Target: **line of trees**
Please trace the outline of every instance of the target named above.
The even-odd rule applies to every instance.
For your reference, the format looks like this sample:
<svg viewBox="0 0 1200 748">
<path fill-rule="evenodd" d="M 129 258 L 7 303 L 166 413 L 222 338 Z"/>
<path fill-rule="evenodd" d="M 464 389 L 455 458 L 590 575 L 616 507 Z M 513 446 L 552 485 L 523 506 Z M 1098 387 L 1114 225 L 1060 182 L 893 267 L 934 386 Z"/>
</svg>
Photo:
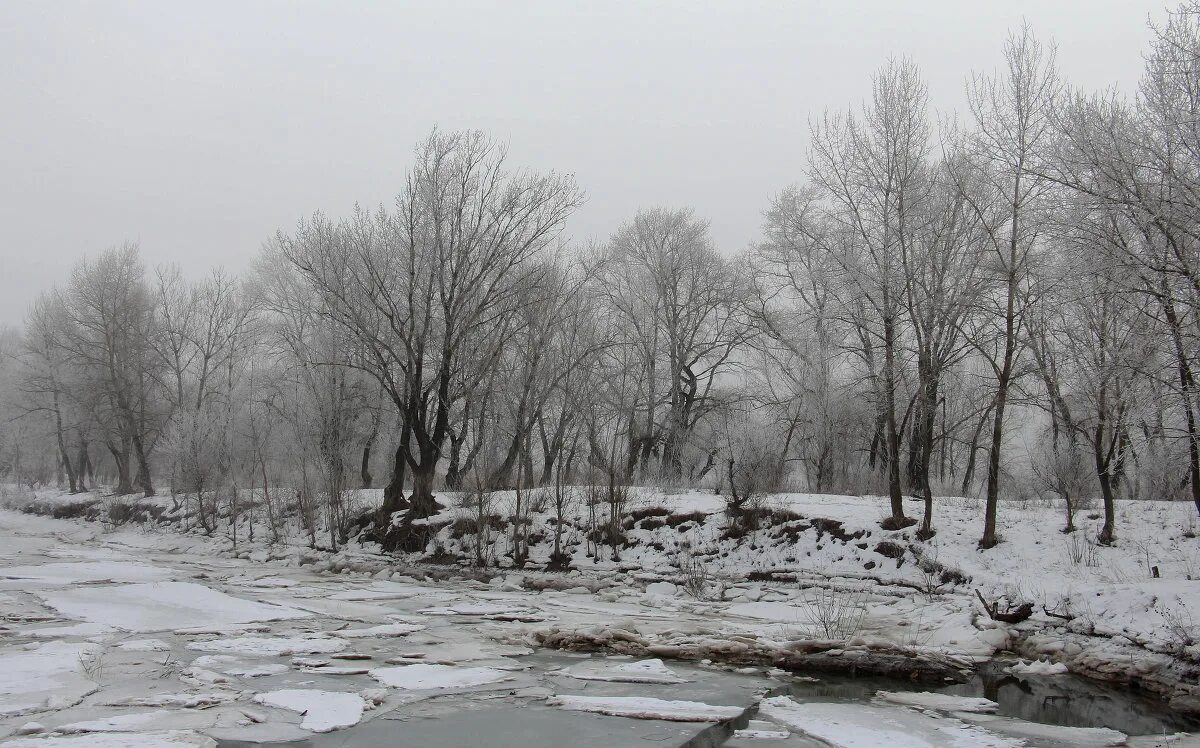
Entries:
<svg viewBox="0 0 1200 748">
<path fill-rule="evenodd" d="M 1067 531 L 1081 502 L 1097 494 L 1104 505 L 1100 542 L 1114 541 L 1117 497 L 1200 501 L 1200 129 L 1200 2 L 1192 0 L 1157 27 L 1137 96 L 1076 91 L 1058 77 L 1053 50 L 1025 27 L 1009 34 L 1000 71 L 970 77 L 965 121 L 935 120 L 919 69 L 908 59 L 891 59 L 875 76 L 864 104 L 813 121 L 806 173 L 766 207 L 762 239 L 740 254 L 718 252 L 704 220 L 687 209 L 641 209 L 602 243 L 572 248 L 561 232 L 584 195 L 570 176 L 512 168 L 502 146 L 481 132 L 434 132 L 415 149 L 413 167 L 394 203 L 336 218 L 317 214 L 271 239 L 243 279 L 218 272 L 192 283 L 171 267 L 146 270 L 135 245 L 124 245 L 79 262 L 65 282 L 36 299 L 22 329 L 0 336 L 6 419 L 0 434 L 0 470 L 29 483 L 59 480 L 72 492 L 106 484 L 119 494 L 152 493 L 164 482 L 204 530 L 239 512 L 239 489 L 256 489 L 270 514 L 292 507 L 314 536 L 324 526 L 335 546 L 353 517 L 351 489 L 382 487 L 377 525 L 420 520 L 439 511 L 435 491 L 577 483 L 615 487 L 640 482 L 715 486 L 743 505 L 748 495 L 790 487 L 817 492 L 873 493 L 886 497 L 886 527 L 909 526 L 905 496 L 921 498 L 920 536 L 935 533 L 935 494 L 977 493 L 984 498 L 981 548 L 998 544 L 996 517 L 1000 497 L 1051 492 L 1067 506 Z"/>
</svg>

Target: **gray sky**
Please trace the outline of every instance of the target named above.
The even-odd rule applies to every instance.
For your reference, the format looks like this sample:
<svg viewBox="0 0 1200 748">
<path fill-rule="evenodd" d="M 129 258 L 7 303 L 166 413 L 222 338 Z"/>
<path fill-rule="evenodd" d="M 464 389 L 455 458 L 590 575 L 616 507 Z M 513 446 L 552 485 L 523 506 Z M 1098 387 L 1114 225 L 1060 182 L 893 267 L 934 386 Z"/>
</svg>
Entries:
<svg viewBox="0 0 1200 748">
<path fill-rule="evenodd" d="M 575 173 L 589 200 L 568 227 L 575 241 L 605 237 L 641 205 L 689 205 L 711 221 L 713 235 L 724 251 L 738 251 L 757 238 L 762 211 L 773 193 L 802 177 L 808 118 L 828 108 L 843 108 L 869 94 L 869 76 L 892 54 L 911 56 L 921 66 L 938 109 L 965 111 L 963 84 L 969 70 L 993 70 L 1007 29 L 1027 19 L 1041 36 L 1057 41 L 1063 75 L 1077 86 L 1134 89 L 1149 36 L 1145 19 L 1164 17 L 1163 3 L 1140 0 L 963 0 L 735 2 L 282 2 L 58 2 L 4 0 L 0 10 L 0 323 L 18 323 L 36 292 L 60 281 L 76 259 L 127 239 L 140 240 L 147 263 L 178 262 L 193 276 L 216 264 L 241 271 L 268 236 L 318 208 L 335 216 L 389 199 L 399 190 L 414 144 L 433 127 L 483 129 L 509 142 L 512 163 Z"/>
</svg>

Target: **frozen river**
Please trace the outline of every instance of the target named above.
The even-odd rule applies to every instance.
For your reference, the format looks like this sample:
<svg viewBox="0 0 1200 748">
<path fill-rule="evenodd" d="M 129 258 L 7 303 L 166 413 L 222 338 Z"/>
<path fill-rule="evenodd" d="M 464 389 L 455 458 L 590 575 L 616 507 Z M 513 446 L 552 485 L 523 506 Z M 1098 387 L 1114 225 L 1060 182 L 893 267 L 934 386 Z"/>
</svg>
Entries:
<svg viewBox="0 0 1200 748">
<path fill-rule="evenodd" d="M 640 590 L 528 590 L 502 580 L 488 584 L 462 579 L 434 583 L 385 572 L 373 575 L 320 573 L 259 551 L 245 559 L 221 554 L 204 538 L 132 530 L 106 533 L 96 526 L 0 511 L 0 737 L 15 746 L 241 746 L 271 742 L 309 746 L 548 746 L 867 745 L 925 746 L 1122 745 L 1127 736 L 1094 724 L 1122 710 L 1142 716 L 1109 726 L 1147 734 L 1185 727 L 1107 690 L 1094 718 L 1066 703 L 1053 730 L 1033 722 L 1047 711 L 1013 714 L 977 696 L 987 683 L 946 688 L 932 701 L 876 698 L 876 690 L 911 691 L 917 686 L 824 675 L 814 682 L 765 667 L 720 668 L 653 658 L 541 651 L 530 645 L 535 631 L 634 632 L 646 636 L 702 635 L 724 643 L 785 635 L 778 622 L 746 614 L 775 608 L 713 607 L 653 597 Z M 1023 680 L 1029 693 L 1049 693 L 1032 678 Z M 1059 684 L 1057 696 L 1086 695 Z"/>
</svg>

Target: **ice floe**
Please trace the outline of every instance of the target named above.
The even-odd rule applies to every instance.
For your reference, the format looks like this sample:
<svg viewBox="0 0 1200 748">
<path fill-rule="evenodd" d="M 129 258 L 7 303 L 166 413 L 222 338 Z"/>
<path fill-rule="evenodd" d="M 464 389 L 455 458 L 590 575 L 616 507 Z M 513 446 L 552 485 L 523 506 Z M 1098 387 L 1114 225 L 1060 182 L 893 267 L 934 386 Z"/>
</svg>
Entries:
<svg viewBox="0 0 1200 748">
<path fill-rule="evenodd" d="M 393 623 L 358 629 L 344 629 L 336 632 L 338 637 L 347 638 L 394 637 L 406 635 L 427 628 L 423 625 L 410 623 Z"/>
<path fill-rule="evenodd" d="M 183 731 L 167 731 L 155 733 L 89 734 L 78 735 L 18 738 L 5 743 L 5 748 L 214 748 L 218 745 L 214 739 L 193 732 Z"/>
<path fill-rule="evenodd" d="M 262 693 L 255 696 L 254 701 L 263 705 L 281 708 L 300 713 L 303 717 L 300 727 L 313 732 L 328 732 L 356 724 L 361 720 L 365 704 L 363 698 L 356 694 L 310 689 L 286 689 Z"/>
<path fill-rule="evenodd" d="M 32 649 L 8 649 L 0 651 L 0 715 L 13 715 L 71 706 L 97 689 L 98 685 L 84 675 L 84 663 L 98 652 L 98 648 L 91 644 L 58 642 L 46 642 Z"/>
<path fill-rule="evenodd" d="M 192 667 L 207 669 L 227 675 L 246 677 L 259 677 L 279 674 L 290 670 L 289 666 L 281 663 L 271 663 L 249 662 L 242 658 L 228 655 L 202 655 L 192 662 Z"/>
<path fill-rule="evenodd" d="M 734 719 L 742 715 L 745 710 L 740 707 L 715 705 L 691 701 L 667 700 L 644 697 L 554 695 L 547 700 L 548 704 L 567 710 L 588 712 L 639 719 L 651 719 L 688 722 L 718 722 Z"/>
<path fill-rule="evenodd" d="M 1069 670 L 1066 664 L 1059 662 L 1053 662 L 1042 660 L 1038 660 L 1029 663 L 1021 662 L 1006 668 L 1005 672 L 1015 675 L 1033 675 L 1044 676 L 1068 674 Z"/>
<path fill-rule="evenodd" d="M 867 705 L 854 703 L 799 703 L 787 697 L 775 697 L 762 700 L 759 713 L 802 734 L 840 748 L 877 748 L 882 745 L 891 748 L 1007 748 L 1026 745 L 1022 740 L 997 736 L 953 718 L 935 716 L 900 706 Z"/>
<path fill-rule="evenodd" d="M 218 653 L 234 652 L 238 654 L 258 656 L 284 656 L 302 654 L 328 654 L 346 649 L 348 643 L 338 638 L 323 636 L 295 637 L 268 637 L 246 636 L 188 643 L 188 648 L 196 651 Z"/>
<path fill-rule="evenodd" d="M 985 698 L 960 696 L 927 692 L 892 692 L 881 690 L 876 693 L 877 698 L 890 703 L 940 711 L 972 712 L 979 713 L 992 713 L 997 711 L 999 707 L 997 702 Z"/>
<path fill-rule="evenodd" d="M 453 689 L 489 684 L 507 679 L 511 675 L 504 671 L 487 667 L 461 667 L 449 665 L 427 664 L 413 664 L 393 667 L 376 668 L 369 671 L 370 676 L 387 686 L 407 690 Z"/>
<path fill-rule="evenodd" d="M 199 584 L 182 582 L 162 582 L 158 583 L 82 587 L 40 594 L 46 603 L 63 615 L 132 632 L 147 632 L 177 629 L 203 619 L 210 625 L 223 625 L 307 617 L 308 613 L 290 608 L 236 598 Z"/>
<path fill-rule="evenodd" d="M 660 684 L 674 684 L 687 682 L 664 664 L 661 659 L 648 659 L 632 662 L 614 663 L 608 660 L 586 661 L 570 666 L 562 672 L 578 679 L 600 681 Z"/>
</svg>

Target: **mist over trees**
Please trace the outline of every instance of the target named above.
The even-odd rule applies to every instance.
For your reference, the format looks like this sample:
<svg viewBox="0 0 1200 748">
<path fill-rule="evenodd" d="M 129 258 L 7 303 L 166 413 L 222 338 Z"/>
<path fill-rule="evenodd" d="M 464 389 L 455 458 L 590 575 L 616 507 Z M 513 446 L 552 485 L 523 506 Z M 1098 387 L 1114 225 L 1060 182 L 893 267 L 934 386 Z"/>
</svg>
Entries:
<svg viewBox="0 0 1200 748">
<path fill-rule="evenodd" d="M 280 517 L 297 515 L 313 542 L 339 546 L 355 522 L 414 532 L 439 509 L 437 491 L 464 491 L 482 501 L 493 490 L 551 486 L 560 506 L 565 485 L 584 485 L 619 525 L 625 486 L 645 484 L 710 487 L 729 497 L 732 517 L 746 516 L 752 497 L 785 490 L 878 495 L 887 528 L 915 525 L 922 538 L 937 532 L 937 495 L 981 496 L 983 549 L 1004 541 L 995 522 L 1000 501 L 1048 495 L 1065 502 L 1067 532 L 1079 507 L 1099 498 L 1103 544 L 1119 539 L 1115 499 L 1192 500 L 1200 512 L 1200 72 L 1200 3 L 1188 2 L 1157 26 L 1137 95 L 1076 90 L 1056 72 L 1054 47 L 1026 27 L 1010 32 L 1001 70 L 966 77 L 969 111 L 959 119 L 935 116 L 920 70 L 903 57 L 883 62 L 861 104 L 812 117 L 806 170 L 764 206 L 762 236 L 748 248 L 714 246 L 705 218 L 683 206 L 646 206 L 587 247 L 568 243 L 563 230 L 586 196 L 571 176 L 512 164 L 502 144 L 485 133 L 434 131 L 416 147 L 406 179 L 391 204 L 309 216 L 269 238 L 250 273 L 189 280 L 173 267 L 147 268 L 135 243 L 91 254 L 29 308 L 23 329 L 0 331 L 0 474 L 29 485 L 58 482 L 73 493 L 106 486 L 117 494 L 170 492 L 202 531 L 215 532 L 221 516 L 251 532 L 277 533 Z M 349 497 L 362 487 L 382 489 L 367 513 Z"/>
</svg>

